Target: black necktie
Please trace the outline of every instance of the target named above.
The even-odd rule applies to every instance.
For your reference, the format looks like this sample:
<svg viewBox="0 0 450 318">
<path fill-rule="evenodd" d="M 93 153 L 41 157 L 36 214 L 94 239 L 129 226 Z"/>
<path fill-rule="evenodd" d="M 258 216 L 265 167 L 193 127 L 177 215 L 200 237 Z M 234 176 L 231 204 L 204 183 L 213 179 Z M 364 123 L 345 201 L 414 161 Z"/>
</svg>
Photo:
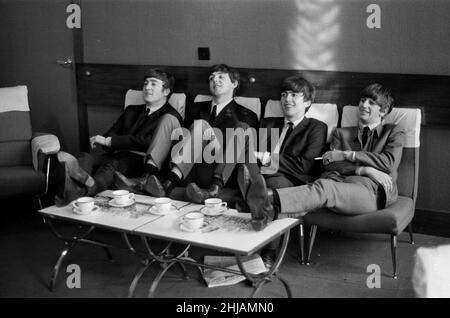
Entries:
<svg viewBox="0 0 450 318">
<path fill-rule="evenodd" d="M 289 126 L 287 130 L 281 146 L 280 149 L 279 153 L 282 153 L 284 149 L 286 142 L 293 130 L 293 123 L 291 122 L 287 122 L 288 126 Z"/>
<path fill-rule="evenodd" d="M 369 134 L 369 128 L 367 125 L 365 128 L 364 126 L 362 137 L 362 148 L 364 148 L 365 147 L 368 140 Z"/>
<path fill-rule="evenodd" d="M 209 123 L 211 123 L 215 120 L 216 116 L 217 109 L 217 105 L 213 105 L 212 110 L 210 114 L 210 118 Z"/>
</svg>

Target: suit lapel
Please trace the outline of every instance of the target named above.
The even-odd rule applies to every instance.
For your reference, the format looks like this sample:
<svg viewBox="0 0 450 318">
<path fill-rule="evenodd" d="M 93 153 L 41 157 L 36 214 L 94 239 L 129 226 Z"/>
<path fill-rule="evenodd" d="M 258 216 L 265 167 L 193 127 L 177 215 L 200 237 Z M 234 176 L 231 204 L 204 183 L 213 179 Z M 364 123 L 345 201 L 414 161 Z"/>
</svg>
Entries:
<svg viewBox="0 0 450 318">
<path fill-rule="evenodd" d="M 278 128 L 278 139 L 281 135 L 284 124 L 284 117 L 280 117 L 278 118 L 273 118 L 270 123 L 267 124 L 266 127 L 268 129 L 267 134 L 267 138 L 266 142 L 268 151 L 273 151 L 272 146 L 272 128 Z M 275 147 L 276 145 L 275 143 L 273 146 Z"/>
<path fill-rule="evenodd" d="M 145 105 L 142 105 L 140 110 L 139 112 L 138 110 L 139 114 L 131 130 L 131 134 L 134 134 L 139 128 L 146 119 L 145 113 L 146 107 Z"/>
<path fill-rule="evenodd" d="M 350 136 L 351 137 L 347 139 L 351 142 L 350 149 L 358 150 L 357 151 L 362 149 L 361 143 L 358 137 L 358 127 L 350 127 L 349 132 Z"/>
<path fill-rule="evenodd" d="M 205 105 L 200 108 L 199 115 L 199 119 L 203 119 L 204 120 L 209 121 L 210 116 L 211 112 L 211 109 L 212 105 L 210 101 L 208 106 L 208 102 L 205 102 Z"/>
<path fill-rule="evenodd" d="M 236 105 L 233 99 L 229 104 L 227 104 L 217 116 L 213 123 L 211 124 L 215 127 L 220 127 L 220 125 L 224 122 L 229 122 L 231 117 L 233 117 L 236 111 Z"/>
<path fill-rule="evenodd" d="M 296 136 L 303 132 L 304 130 L 307 126 L 309 122 L 309 118 L 305 117 L 304 118 L 292 131 L 292 132 L 286 141 L 284 147 L 285 150 L 294 139 L 295 141 Z M 284 125 L 284 120 L 283 123 Z"/>
</svg>

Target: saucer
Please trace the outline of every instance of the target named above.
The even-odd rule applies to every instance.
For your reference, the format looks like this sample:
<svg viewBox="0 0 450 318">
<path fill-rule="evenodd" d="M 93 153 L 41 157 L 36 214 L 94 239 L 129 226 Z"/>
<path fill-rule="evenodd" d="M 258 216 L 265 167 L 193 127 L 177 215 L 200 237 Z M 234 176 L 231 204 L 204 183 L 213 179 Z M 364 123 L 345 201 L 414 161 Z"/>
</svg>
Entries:
<svg viewBox="0 0 450 318">
<path fill-rule="evenodd" d="M 215 210 L 211 210 L 209 209 L 205 206 L 199 211 L 205 215 L 210 216 L 216 216 L 222 214 L 227 211 L 228 208 L 226 207 L 222 207 L 221 209 Z"/>
<path fill-rule="evenodd" d="M 193 229 L 189 228 L 182 223 L 179 224 L 180 230 L 184 231 L 185 232 L 193 232 L 191 233 L 197 232 L 201 232 L 207 225 L 208 227 L 208 223 L 204 222 L 202 226 L 201 227 L 197 229 Z"/>
<path fill-rule="evenodd" d="M 82 212 L 79 208 L 73 207 L 73 212 L 76 214 L 83 215 L 87 215 L 98 210 L 99 208 L 99 207 L 95 205 L 93 209 L 89 211 L 85 212 Z"/>
<path fill-rule="evenodd" d="M 130 200 L 124 204 L 120 204 L 122 205 L 116 203 L 114 198 L 108 202 L 110 206 L 115 207 L 126 207 L 130 206 L 135 203 L 135 200 L 134 199 Z"/>
<path fill-rule="evenodd" d="M 168 213 L 177 211 L 177 209 L 176 208 L 172 206 L 170 210 L 167 212 L 161 212 L 155 207 L 157 206 L 153 206 L 148 210 L 151 214 L 160 216 L 161 215 L 167 215 Z"/>
</svg>

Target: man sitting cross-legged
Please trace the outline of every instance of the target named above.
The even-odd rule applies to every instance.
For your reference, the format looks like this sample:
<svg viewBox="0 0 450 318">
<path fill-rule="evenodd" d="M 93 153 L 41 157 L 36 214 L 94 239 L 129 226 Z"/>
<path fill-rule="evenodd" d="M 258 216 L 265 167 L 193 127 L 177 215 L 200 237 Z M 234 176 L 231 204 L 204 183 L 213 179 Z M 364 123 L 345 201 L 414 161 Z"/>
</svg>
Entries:
<svg viewBox="0 0 450 318">
<path fill-rule="evenodd" d="M 125 175 L 136 176 L 141 174 L 145 163 L 145 169 L 148 174 L 157 174 L 170 151 L 171 143 L 170 137 L 173 130 L 180 127 L 181 117 L 177 111 L 168 103 L 168 98 L 173 90 L 174 82 L 174 77 L 165 71 L 153 69 L 145 76 L 143 90 L 145 105 L 128 106 L 115 123 L 104 135 L 97 135 L 90 138 L 90 142 L 92 149 L 101 144 L 105 152 L 100 155 L 83 153 L 77 158 L 66 152 L 60 152 L 56 155 L 60 163 L 56 170 L 56 183 L 57 187 L 56 204 L 63 205 L 81 196 L 87 195 L 91 196 L 114 185 L 114 172 L 119 171 Z M 145 151 L 147 151 L 147 157 L 143 157 Z"/>
<path fill-rule="evenodd" d="M 323 161 L 326 170 L 318 180 L 304 185 L 273 190 L 267 189 L 264 179 L 261 175 L 251 175 L 246 198 L 247 202 L 251 209 L 257 209 L 261 210 L 260 228 L 264 227 L 268 222 L 281 216 L 297 216 L 312 213 L 319 208 L 325 207 L 337 213 L 345 215 L 356 215 L 366 213 L 371 213 L 390 205 L 397 200 L 398 193 L 396 184 L 397 176 L 397 171 L 401 158 L 404 139 L 404 132 L 394 124 L 382 124 L 383 118 L 391 111 L 394 101 L 389 91 L 379 84 L 372 84 L 363 89 L 359 105 L 359 125 L 355 127 L 337 128 L 333 135 L 330 150 L 323 155 Z M 239 171 L 251 172 L 245 167 Z"/>
</svg>

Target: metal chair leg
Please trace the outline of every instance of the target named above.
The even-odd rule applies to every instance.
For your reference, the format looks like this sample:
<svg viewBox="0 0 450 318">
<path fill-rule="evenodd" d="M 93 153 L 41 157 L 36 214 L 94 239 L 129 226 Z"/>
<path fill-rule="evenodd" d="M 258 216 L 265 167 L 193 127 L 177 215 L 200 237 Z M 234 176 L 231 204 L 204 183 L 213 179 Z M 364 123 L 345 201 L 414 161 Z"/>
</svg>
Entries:
<svg viewBox="0 0 450 318">
<path fill-rule="evenodd" d="M 408 228 L 410 239 L 410 244 L 413 245 L 415 244 L 413 237 L 412 225 L 411 222 L 408 226 Z"/>
<path fill-rule="evenodd" d="M 397 236 L 395 235 L 391 235 L 391 251 L 392 255 L 393 271 L 393 279 L 397 279 L 397 271 L 396 256 L 397 238 Z"/>
<path fill-rule="evenodd" d="M 41 200 L 40 196 L 36 196 L 37 202 L 38 200 L 39 209 L 43 209 L 42 201 Z"/>
<path fill-rule="evenodd" d="M 308 255 L 306 261 L 306 265 L 309 265 L 310 263 L 310 258 L 312 251 L 312 250 L 315 240 L 317 229 L 317 225 L 312 225 L 310 230 L 310 234 L 308 251 Z"/>
<path fill-rule="evenodd" d="M 305 264 L 305 258 L 304 260 L 305 255 L 304 246 L 304 226 L 301 222 L 299 225 L 299 235 L 300 253 L 300 260 L 301 264 Z"/>
</svg>

